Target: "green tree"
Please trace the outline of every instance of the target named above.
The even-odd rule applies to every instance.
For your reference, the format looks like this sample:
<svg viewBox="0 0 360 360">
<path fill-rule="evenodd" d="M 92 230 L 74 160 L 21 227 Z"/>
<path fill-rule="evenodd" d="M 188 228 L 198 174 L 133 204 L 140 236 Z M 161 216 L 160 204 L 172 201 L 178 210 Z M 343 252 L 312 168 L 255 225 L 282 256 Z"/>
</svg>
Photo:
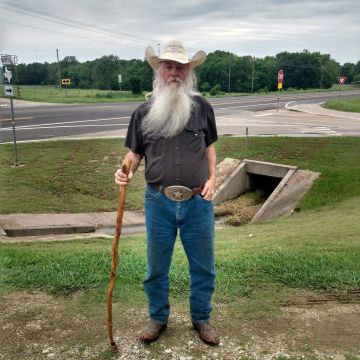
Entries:
<svg viewBox="0 0 360 360">
<path fill-rule="evenodd" d="M 278 62 L 279 69 L 284 70 L 284 89 L 290 87 L 298 89 L 304 89 L 320 87 L 321 83 L 321 61 L 317 55 L 306 50 L 300 53 L 293 53 L 283 52 L 276 55 Z"/>
<path fill-rule="evenodd" d="M 326 54 L 320 55 L 322 54 L 318 53 L 321 60 L 321 87 L 324 88 L 329 88 L 334 84 L 337 82 L 337 78 L 339 74 L 340 70 L 340 65 L 334 60 L 330 58 L 330 55 Z"/>
<path fill-rule="evenodd" d="M 118 86 L 117 72 L 118 62 L 119 61 L 118 56 L 111 55 L 107 56 L 104 56 L 99 59 L 95 60 L 94 66 L 92 67 L 91 78 L 93 85 L 97 88 L 106 90 L 110 90 Z"/>
<path fill-rule="evenodd" d="M 346 63 L 342 66 L 341 67 L 341 76 L 346 76 L 347 80 L 346 79 L 346 83 L 351 83 L 353 80 L 354 75 L 355 77 L 356 72 L 356 68 L 355 64 L 351 63 Z"/>
<path fill-rule="evenodd" d="M 227 91 L 228 85 L 228 76 L 229 62 L 230 52 L 216 51 L 214 53 L 210 53 L 207 57 L 205 62 L 197 71 L 199 82 L 199 86 L 201 89 L 201 84 L 206 82 L 212 87 L 219 84 L 222 91 Z"/>
<path fill-rule="evenodd" d="M 142 90 L 142 83 L 140 78 L 136 77 L 132 77 L 129 79 L 129 83 L 130 89 L 134 95 L 138 95 L 141 94 Z"/>
</svg>

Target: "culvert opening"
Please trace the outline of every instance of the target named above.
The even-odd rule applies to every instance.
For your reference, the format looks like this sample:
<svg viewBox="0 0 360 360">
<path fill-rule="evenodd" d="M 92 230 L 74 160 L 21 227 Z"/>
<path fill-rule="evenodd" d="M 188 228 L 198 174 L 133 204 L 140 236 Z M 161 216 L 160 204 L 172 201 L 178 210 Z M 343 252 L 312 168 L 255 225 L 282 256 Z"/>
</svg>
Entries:
<svg viewBox="0 0 360 360">
<path fill-rule="evenodd" d="M 228 225 L 239 226 L 250 223 L 262 206 L 280 183 L 282 179 L 277 177 L 262 175 L 260 174 L 246 173 L 249 190 L 243 193 L 231 200 L 226 201 L 216 206 L 215 207 L 215 216 L 221 219 L 222 222 Z"/>
<path fill-rule="evenodd" d="M 264 191 L 259 189 L 257 190 L 249 191 L 240 195 L 235 198 L 221 203 L 215 206 L 215 216 L 217 220 L 228 225 L 237 226 L 248 224 L 253 218 L 259 210 L 266 200 L 266 197 Z"/>
<path fill-rule="evenodd" d="M 223 222 L 233 225 L 242 225 L 251 222 L 259 222 L 276 218 L 282 216 L 291 214 L 304 194 L 310 189 L 314 181 L 318 178 L 320 174 L 312 171 L 298 169 L 297 167 L 251 160 L 224 159 L 218 166 L 217 170 L 220 181 L 217 184 L 217 190 L 214 196 L 213 200 L 215 207 L 215 215 L 222 218 Z"/>
<path fill-rule="evenodd" d="M 258 174 L 247 173 L 249 184 L 250 191 L 259 191 L 263 194 L 264 202 L 273 192 L 279 184 L 281 182 L 282 178 L 275 177 Z"/>
</svg>

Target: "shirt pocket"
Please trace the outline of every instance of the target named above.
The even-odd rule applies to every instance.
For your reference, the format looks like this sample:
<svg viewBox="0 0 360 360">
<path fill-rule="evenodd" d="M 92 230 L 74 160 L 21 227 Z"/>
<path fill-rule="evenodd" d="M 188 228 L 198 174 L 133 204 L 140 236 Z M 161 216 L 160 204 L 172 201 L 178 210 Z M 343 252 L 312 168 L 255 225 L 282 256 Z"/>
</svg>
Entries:
<svg viewBox="0 0 360 360">
<path fill-rule="evenodd" d="M 188 150 L 194 153 L 196 153 L 204 151 L 206 146 L 205 145 L 205 141 L 204 139 L 205 135 L 203 129 L 193 129 L 185 128 L 187 140 L 186 138 L 186 145 Z"/>
<path fill-rule="evenodd" d="M 144 146 L 147 154 L 150 154 L 154 156 L 159 156 L 161 155 L 168 150 L 167 148 L 168 144 L 168 140 L 161 137 L 158 137 L 151 135 L 146 137 L 144 140 Z"/>
</svg>

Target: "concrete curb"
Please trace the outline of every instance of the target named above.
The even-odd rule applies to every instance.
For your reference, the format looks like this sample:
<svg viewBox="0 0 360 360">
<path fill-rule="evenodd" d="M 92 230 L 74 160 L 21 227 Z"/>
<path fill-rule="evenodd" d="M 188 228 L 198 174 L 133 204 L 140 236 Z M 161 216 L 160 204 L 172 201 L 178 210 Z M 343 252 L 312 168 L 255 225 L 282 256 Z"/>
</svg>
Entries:
<svg viewBox="0 0 360 360">
<path fill-rule="evenodd" d="M 0 236 L 9 240 L 16 238 L 46 236 L 72 235 L 88 233 L 97 234 L 98 238 L 103 233 L 106 235 L 113 235 L 116 222 L 116 212 L 111 212 L 107 213 L 52 214 L 14 214 L 4 215 L 0 214 Z M 125 211 L 123 219 L 123 233 L 132 233 L 142 231 L 144 227 L 145 221 L 144 214 L 139 211 Z"/>
<path fill-rule="evenodd" d="M 324 102 L 313 104 L 301 104 L 289 105 L 296 102 L 292 101 L 285 105 L 285 108 L 290 111 L 300 112 L 320 116 L 327 116 L 339 118 L 344 118 L 356 120 L 360 120 L 360 113 L 355 113 L 340 111 L 329 109 L 323 106 Z"/>
</svg>

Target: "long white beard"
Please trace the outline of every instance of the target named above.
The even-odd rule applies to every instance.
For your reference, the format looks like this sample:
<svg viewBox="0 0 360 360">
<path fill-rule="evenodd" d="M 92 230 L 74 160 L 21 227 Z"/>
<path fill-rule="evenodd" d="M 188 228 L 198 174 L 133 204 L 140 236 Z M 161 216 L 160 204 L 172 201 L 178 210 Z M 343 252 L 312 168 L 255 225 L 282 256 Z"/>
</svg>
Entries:
<svg viewBox="0 0 360 360">
<path fill-rule="evenodd" d="M 192 96 L 198 94 L 194 89 L 194 76 L 191 71 L 184 83 L 179 78 L 171 79 L 177 81 L 177 83 L 170 82 L 165 83 L 157 73 L 153 84 L 152 103 L 149 112 L 142 122 L 142 129 L 144 134 L 151 134 L 152 136 L 159 137 L 170 138 L 180 133 L 185 127 L 189 120 L 194 102 L 193 101 Z"/>
</svg>

